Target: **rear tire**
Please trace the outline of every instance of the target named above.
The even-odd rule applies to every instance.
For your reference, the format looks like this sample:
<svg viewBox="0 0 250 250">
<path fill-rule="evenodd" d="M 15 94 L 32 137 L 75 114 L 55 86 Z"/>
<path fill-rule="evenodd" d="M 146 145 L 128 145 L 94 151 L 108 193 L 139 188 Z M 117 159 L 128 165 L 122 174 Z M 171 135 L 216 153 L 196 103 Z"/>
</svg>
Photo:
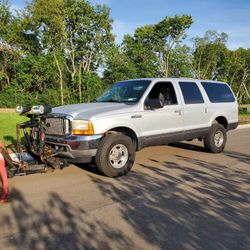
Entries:
<svg viewBox="0 0 250 250">
<path fill-rule="evenodd" d="M 95 157 L 95 162 L 98 169 L 101 172 L 105 175 L 111 177 L 116 177 L 120 176 L 125 175 L 129 172 L 133 165 L 135 157 L 135 149 L 132 140 L 128 136 L 121 134 L 109 134 L 103 138 L 100 143 L 98 147 L 97 153 Z"/>
<path fill-rule="evenodd" d="M 224 126 L 220 124 L 213 124 L 208 135 L 204 138 L 204 146 L 209 152 L 218 153 L 222 152 L 224 149 L 226 143 L 227 137 L 226 130 Z"/>
</svg>

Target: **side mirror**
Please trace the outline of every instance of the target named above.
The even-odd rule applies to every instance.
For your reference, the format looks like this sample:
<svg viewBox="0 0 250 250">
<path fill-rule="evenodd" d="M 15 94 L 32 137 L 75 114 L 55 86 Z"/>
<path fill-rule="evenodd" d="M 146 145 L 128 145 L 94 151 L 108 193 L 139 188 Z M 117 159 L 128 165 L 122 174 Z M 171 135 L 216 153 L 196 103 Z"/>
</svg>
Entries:
<svg viewBox="0 0 250 250">
<path fill-rule="evenodd" d="M 151 110 L 163 108 L 163 103 L 158 99 L 149 99 L 146 103 L 146 104 Z"/>
</svg>

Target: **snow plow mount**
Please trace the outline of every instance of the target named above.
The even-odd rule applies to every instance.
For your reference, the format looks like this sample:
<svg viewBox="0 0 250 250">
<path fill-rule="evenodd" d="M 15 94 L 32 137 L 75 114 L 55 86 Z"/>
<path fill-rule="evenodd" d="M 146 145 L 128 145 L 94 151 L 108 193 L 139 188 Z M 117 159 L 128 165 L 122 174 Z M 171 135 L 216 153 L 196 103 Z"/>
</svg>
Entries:
<svg viewBox="0 0 250 250">
<path fill-rule="evenodd" d="M 39 105 L 37 106 L 19 106 L 16 108 L 16 112 L 23 116 L 25 116 L 29 119 L 27 121 L 20 123 L 16 125 L 16 133 L 17 139 L 15 144 L 10 144 L 5 148 L 1 147 L 1 152 L 5 160 L 8 176 L 11 177 L 19 175 L 23 175 L 35 173 L 44 173 L 50 170 L 58 169 L 62 169 L 68 165 L 67 161 L 63 158 L 58 157 L 58 154 L 53 148 L 46 144 L 46 116 L 52 111 L 50 106 Z M 24 136 L 21 139 L 21 134 Z"/>
</svg>

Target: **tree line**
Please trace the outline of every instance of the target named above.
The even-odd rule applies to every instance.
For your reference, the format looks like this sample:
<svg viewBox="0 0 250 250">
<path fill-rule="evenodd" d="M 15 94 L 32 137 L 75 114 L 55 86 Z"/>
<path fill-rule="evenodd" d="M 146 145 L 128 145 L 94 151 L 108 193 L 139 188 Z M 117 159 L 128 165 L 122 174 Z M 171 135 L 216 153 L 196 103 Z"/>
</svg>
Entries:
<svg viewBox="0 0 250 250">
<path fill-rule="evenodd" d="M 148 77 L 187 77 L 227 81 L 233 89 L 240 103 L 250 103 L 250 49 L 239 48 L 235 50 L 228 49 L 226 45 L 228 34 L 212 31 L 206 31 L 203 37 L 194 37 L 190 45 L 186 44 L 186 33 L 193 23 L 192 16 L 188 15 L 166 17 L 157 23 L 137 28 L 132 35 L 125 35 L 120 45 L 116 44 L 114 35 L 112 31 L 112 20 L 110 16 L 110 9 L 105 5 L 91 5 L 87 0 L 34 0 L 27 4 L 22 11 L 12 11 L 8 0 L 0 0 L 0 107 L 12 107 L 22 104 L 36 104 L 41 103 L 54 105 L 91 101 L 111 84 L 117 81 L 126 79 Z"/>
</svg>

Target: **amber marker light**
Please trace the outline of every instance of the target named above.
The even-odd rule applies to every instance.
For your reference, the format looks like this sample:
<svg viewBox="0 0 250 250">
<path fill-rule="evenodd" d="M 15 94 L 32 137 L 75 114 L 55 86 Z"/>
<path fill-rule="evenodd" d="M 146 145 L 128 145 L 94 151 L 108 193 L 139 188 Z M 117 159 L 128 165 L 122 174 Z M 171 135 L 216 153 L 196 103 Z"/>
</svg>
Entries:
<svg viewBox="0 0 250 250">
<path fill-rule="evenodd" d="M 85 120 L 73 120 L 72 123 L 72 133 L 75 135 L 93 135 L 94 133 L 94 128 L 92 122 Z"/>
</svg>

